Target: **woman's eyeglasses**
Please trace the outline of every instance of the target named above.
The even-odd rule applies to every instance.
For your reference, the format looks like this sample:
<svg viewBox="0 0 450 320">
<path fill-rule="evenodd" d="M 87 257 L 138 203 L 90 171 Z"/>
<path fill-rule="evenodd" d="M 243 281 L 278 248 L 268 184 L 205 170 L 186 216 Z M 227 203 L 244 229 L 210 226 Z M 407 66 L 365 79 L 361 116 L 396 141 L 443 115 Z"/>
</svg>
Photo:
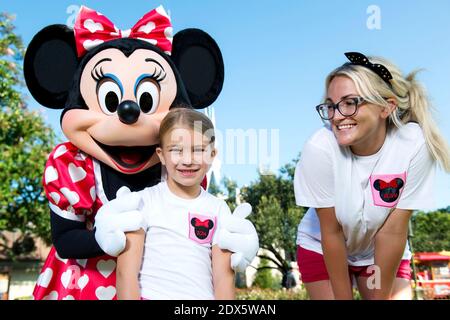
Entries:
<svg viewBox="0 0 450 320">
<path fill-rule="evenodd" d="M 365 99 L 361 97 L 349 97 L 342 100 L 335 104 L 331 103 L 324 103 L 317 106 L 316 105 L 316 109 L 320 116 L 324 120 L 330 120 L 334 117 L 336 108 L 340 113 L 340 114 L 346 117 L 351 116 L 357 113 L 358 106 L 365 102 Z"/>
</svg>

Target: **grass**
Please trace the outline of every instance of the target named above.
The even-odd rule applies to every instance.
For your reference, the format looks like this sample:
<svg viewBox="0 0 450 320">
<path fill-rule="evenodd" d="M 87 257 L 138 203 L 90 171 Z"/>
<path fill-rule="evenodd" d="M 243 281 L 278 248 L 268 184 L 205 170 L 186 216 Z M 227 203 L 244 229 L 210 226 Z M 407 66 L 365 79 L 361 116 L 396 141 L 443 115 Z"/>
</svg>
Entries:
<svg viewBox="0 0 450 320">
<path fill-rule="evenodd" d="M 236 289 L 236 299 L 239 300 L 309 300 L 308 296 L 305 289 L 301 287 L 294 289 L 263 289 L 256 287 L 250 287 L 252 288 L 240 289 Z"/>
</svg>

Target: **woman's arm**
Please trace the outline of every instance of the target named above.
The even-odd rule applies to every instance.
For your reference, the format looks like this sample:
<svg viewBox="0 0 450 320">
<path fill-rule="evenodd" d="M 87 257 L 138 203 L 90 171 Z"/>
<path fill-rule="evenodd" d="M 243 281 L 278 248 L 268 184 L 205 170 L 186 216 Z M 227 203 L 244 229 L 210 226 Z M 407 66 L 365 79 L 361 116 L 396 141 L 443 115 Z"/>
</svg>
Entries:
<svg viewBox="0 0 450 320">
<path fill-rule="evenodd" d="M 126 234 L 127 242 L 125 249 L 118 257 L 117 262 L 116 284 L 117 292 L 117 300 L 140 300 L 141 298 L 138 276 L 140 271 L 142 261 L 144 244 L 145 234 L 144 230 L 140 229 L 139 231 L 130 232 Z"/>
<path fill-rule="evenodd" d="M 220 300 L 231 300 L 235 299 L 235 284 L 234 273 L 231 267 L 231 252 L 219 248 L 217 244 L 212 247 L 212 264 L 213 280 L 215 299 Z"/>
<path fill-rule="evenodd" d="M 344 235 L 341 227 L 336 218 L 334 207 L 329 208 L 318 208 L 316 211 L 320 221 L 321 237 L 323 255 L 332 286 L 335 299 L 342 300 L 352 299 L 353 297 L 350 278 L 348 270 L 347 255 Z"/>
<path fill-rule="evenodd" d="M 396 273 L 403 255 L 406 245 L 408 230 L 408 223 L 412 213 L 412 210 L 394 209 L 388 217 L 383 225 L 377 233 L 375 237 L 375 265 L 379 267 L 380 273 L 380 287 L 375 289 L 373 299 L 390 299 L 391 292 Z"/>
</svg>

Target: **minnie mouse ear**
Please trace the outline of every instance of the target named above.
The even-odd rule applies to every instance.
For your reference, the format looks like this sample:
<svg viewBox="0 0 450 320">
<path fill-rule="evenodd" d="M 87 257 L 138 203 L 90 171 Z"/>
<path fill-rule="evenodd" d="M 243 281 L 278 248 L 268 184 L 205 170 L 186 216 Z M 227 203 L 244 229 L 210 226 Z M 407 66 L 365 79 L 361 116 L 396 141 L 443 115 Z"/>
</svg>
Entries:
<svg viewBox="0 0 450 320">
<path fill-rule="evenodd" d="M 41 104 L 49 108 L 58 109 L 64 108 L 67 97 L 72 84 L 74 75 L 78 65 L 78 59 L 76 53 L 74 34 L 73 30 L 64 25 L 52 25 L 43 29 L 34 36 L 27 49 L 24 61 L 24 70 L 25 80 L 28 88 L 33 97 Z"/>
<path fill-rule="evenodd" d="M 198 29 L 186 29 L 177 33 L 174 37 L 171 57 L 176 66 L 180 74 L 187 92 L 193 108 L 197 109 L 206 108 L 216 100 L 222 89 L 224 78 L 224 66 L 221 52 L 217 44 L 212 37 L 203 31 Z"/>
<path fill-rule="evenodd" d="M 399 190 L 400 189 L 404 186 L 404 183 L 402 179 L 398 178 L 395 179 L 395 180 L 397 184 Z"/>
<path fill-rule="evenodd" d="M 380 191 L 381 191 L 381 187 L 380 185 L 381 181 L 382 180 L 378 179 L 374 181 L 373 186 L 375 189 L 375 190 Z"/>
</svg>

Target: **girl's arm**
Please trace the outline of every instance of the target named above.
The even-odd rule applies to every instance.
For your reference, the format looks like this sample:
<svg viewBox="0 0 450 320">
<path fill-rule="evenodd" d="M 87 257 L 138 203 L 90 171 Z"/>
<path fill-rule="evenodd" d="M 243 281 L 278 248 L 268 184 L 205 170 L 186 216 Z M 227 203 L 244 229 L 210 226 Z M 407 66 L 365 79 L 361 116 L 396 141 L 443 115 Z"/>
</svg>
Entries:
<svg viewBox="0 0 450 320">
<path fill-rule="evenodd" d="M 213 280 L 215 299 L 220 300 L 231 300 L 235 299 L 235 285 L 234 272 L 231 268 L 231 252 L 219 248 L 217 244 L 212 247 L 212 264 Z"/>
<path fill-rule="evenodd" d="M 375 288 L 373 298 L 376 299 L 390 299 L 391 292 L 396 273 L 403 255 L 406 245 L 408 230 L 408 223 L 412 213 L 412 210 L 394 209 L 388 217 L 383 225 L 377 233 L 375 237 L 375 265 L 379 267 L 380 283 L 380 288 Z"/>
<path fill-rule="evenodd" d="M 334 207 L 329 208 L 318 208 L 316 211 L 320 221 L 321 239 L 324 259 L 330 279 L 335 299 L 342 300 L 349 300 L 353 299 L 351 283 L 348 271 L 347 255 L 344 235 L 341 227 L 336 218 Z"/>
<path fill-rule="evenodd" d="M 116 283 L 117 293 L 117 300 L 140 300 L 141 296 L 138 277 L 142 261 L 144 244 L 145 234 L 144 230 L 141 229 L 137 231 L 126 233 L 127 241 L 125 250 L 118 256 L 117 263 Z"/>
</svg>

